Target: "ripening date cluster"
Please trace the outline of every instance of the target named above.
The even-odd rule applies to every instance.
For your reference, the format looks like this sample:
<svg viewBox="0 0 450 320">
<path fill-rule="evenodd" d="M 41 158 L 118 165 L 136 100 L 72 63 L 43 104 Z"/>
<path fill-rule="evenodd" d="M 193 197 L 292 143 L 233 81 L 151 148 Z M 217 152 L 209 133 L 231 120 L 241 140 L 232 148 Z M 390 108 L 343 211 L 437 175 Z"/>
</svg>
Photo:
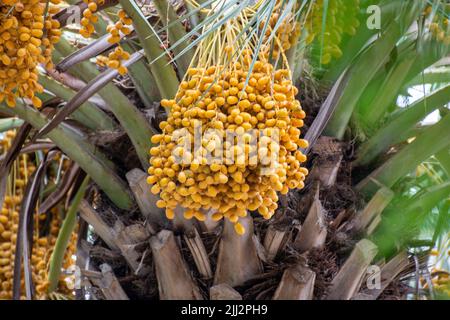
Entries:
<svg viewBox="0 0 450 320">
<path fill-rule="evenodd" d="M 235 224 L 235 231 L 242 235 L 245 231 L 239 219 L 246 216 L 249 211 L 256 211 L 266 219 L 270 219 L 277 208 L 278 194 L 287 194 L 290 189 L 303 188 L 305 177 L 309 171 L 300 165 L 306 161 L 306 156 L 298 149 L 307 147 L 307 142 L 299 137 L 305 114 L 295 97 L 299 90 L 291 83 L 290 72 L 286 69 L 275 70 L 264 55 L 255 64 L 247 86 L 245 85 L 252 59 L 250 50 L 245 49 L 243 63 L 237 62 L 227 68 L 220 66 L 199 67 L 189 69 L 187 79 L 181 83 L 175 99 L 162 101 L 162 105 L 170 110 L 167 121 L 161 122 L 160 127 L 163 133 L 152 136 L 152 143 L 156 145 L 150 151 L 151 155 L 148 182 L 151 186 L 151 192 L 160 196 L 157 206 L 166 209 L 166 216 L 170 219 L 174 219 L 176 206 L 184 207 L 184 218 L 205 221 L 207 211 L 213 212 L 212 219 L 219 220 L 225 218 Z M 207 133 L 208 128 L 230 132 L 243 137 L 244 141 L 250 142 L 252 138 L 251 132 L 258 132 L 259 137 L 256 144 L 249 143 L 242 145 L 231 143 L 224 138 L 218 141 L 217 135 Z M 202 135 L 200 148 L 187 150 L 179 145 L 185 145 L 187 140 L 193 148 L 196 122 L 201 124 Z M 215 152 L 219 148 L 223 148 L 225 158 L 233 161 L 208 162 L 207 155 Z M 278 155 L 276 165 L 269 174 L 264 172 L 264 167 L 269 165 L 274 154 Z M 181 135 L 176 134 L 182 128 L 185 133 Z M 280 139 L 273 139 L 275 131 Z M 180 164 L 176 157 L 180 157 L 184 160 Z"/>
<path fill-rule="evenodd" d="M 85 38 L 90 38 L 93 33 L 95 32 L 95 28 L 94 24 L 98 22 L 99 18 L 98 17 L 95 13 L 97 12 L 98 8 L 98 6 L 104 4 L 104 0 L 83 0 L 83 2 L 87 4 L 87 8 L 83 11 L 83 17 L 80 22 L 81 26 L 79 33 Z"/>
<path fill-rule="evenodd" d="M 112 44 L 118 44 L 107 56 L 98 56 L 96 61 L 99 66 L 106 66 L 110 68 L 118 71 L 121 76 L 125 75 L 128 71 L 127 67 L 123 65 L 123 61 L 130 59 L 130 54 L 122 48 L 123 47 L 119 44 L 121 39 L 121 34 L 125 36 L 131 34 L 131 29 L 132 21 L 123 9 L 118 11 L 118 15 L 119 21 L 113 24 L 107 25 L 107 32 L 109 33 L 108 42 Z M 86 35 L 87 38 L 95 31 L 93 24 L 90 28 L 93 31 Z"/>
</svg>

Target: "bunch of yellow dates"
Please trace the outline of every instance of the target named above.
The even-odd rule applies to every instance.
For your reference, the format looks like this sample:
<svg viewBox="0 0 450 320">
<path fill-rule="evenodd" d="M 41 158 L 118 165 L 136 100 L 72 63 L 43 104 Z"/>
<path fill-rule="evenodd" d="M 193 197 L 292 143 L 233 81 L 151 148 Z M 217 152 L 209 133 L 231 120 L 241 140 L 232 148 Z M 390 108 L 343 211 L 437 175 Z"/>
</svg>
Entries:
<svg viewBox="0 0 450 320">
<path fill-rule="evenodd" d="M 174 100 L 163 100 L 162 105 L 170 110 L 167 120 L 159 124 L 163 133 L 152 136 L 152 141 L 156 146 L 149 151 L 151 155 L 148 182 L 152 185 L 151 192 L 160 195 L 159 207 L 166 208 L 166 216 L 173 220 L 177 206 L 184 208 L 184 218 L 205 221 L 207 211 L 212 211 L 213 220 L 225 218 L 235 224 L 235 231 L 242 235 L 245 231 L 239 219 L 256 210 L 264 219 L 270 219 L 277 208 L 278 193 L 287 194 L 290 189 L 303 188 L 307 169 L 300 166 L 307 158 L 298 148 L 307 148 L 307 142 L 299 137 L 305 114 L 295 97 L 299 90 L 292 84 L 289 69 L 276 70 L 267 60 L 267 56 L 261 55 L 250 74 L 251 50 L 243 50 L 243 63 L 236 62 L 228 66 L 197 67 L 189 69 L 187 79 L 182 82 Z"/>
<path fill-rule="evenodd" d="M 3 0 L 0 5 L 0 103 L 5 101 L 8 106 L 12 107 L 16 106 L 16 98 L 28 98 L 37 109 L 43 104 L 36 94 L 43 92 L 43 88 L 38 82 L 37 65 L 42 64 L 48 68 L 52 67 L 51 57 L 54 46 L 59 40 L 61 33 L 59 22 L 51 17 L 60 10 L 52 4 L 58 4 L 61 0 L 52 0 L 47 9 L 47 0 Z"/>
</svg>

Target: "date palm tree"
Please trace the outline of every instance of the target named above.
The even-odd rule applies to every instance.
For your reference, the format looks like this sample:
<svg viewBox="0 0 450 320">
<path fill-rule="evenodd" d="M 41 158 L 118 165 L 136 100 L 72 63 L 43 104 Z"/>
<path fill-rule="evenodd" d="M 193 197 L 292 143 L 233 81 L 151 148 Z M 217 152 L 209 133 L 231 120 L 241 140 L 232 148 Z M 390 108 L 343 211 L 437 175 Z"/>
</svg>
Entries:
<svg viewBox="0 0 450 320">
<path fill-rule="evenodd" d="M 448 1 L 396 0 L 327 1 L 317 0 L 205 0 L 171 1 L 97 0 L 95 32 L 82 39 L 74 15 L 89 8 L 89 1 L 66 1 L 54 16 L 63 32 L 53 51 L 52 60 L 56 68 L 39 69 L 39 82 L 46 90 L 37 96 L 44 102 L 40 110 L 32 107 L 27 99 L 17 99 L 14 109 L 0 102 L 0 132 L 20 126 L 14 145 L 4 157 L 1 169 L 6 178 L 10 165 L 21 151 L 36 154 L 36 162 L 45 164 L 29 180 L 21 211 L 21 230 L 15 254 L 21 256 L 24 270 L 31 269 L 26 248 L 34 246 L 20 239 L 32 239 L 25 218 L 62 205 L 66 209 L 49 265 L 48 276 L 48 297 L 61 298 L 69 296 L 58 294 L 58 282 L 74 269 L 76 299 L 366 299 L 435 298 L 449 292 L 444 283 L 433 283 L 429 271 L 430 253 L 438 243 L 445 260 L 449 226 L 450 165 L 449 58 Z M 302 135 L 310 144 L 305 150 L 309 172 L 304 188 L 281 196 L 274 217 L 268 221 L 254 215 L 241 220 L 247 232 L 239 237 L 230 222 L 182 220 L 182 212 L 176 212 L 175 220 L 169 222 L 147 184 L 148 152 L 152 146 L 151 137 L 159 132 L 158 124 L 168 116 L 159 101 L 174 98 L 183 77 L 195 59 L 196 49 L 209 41 L 211 35 L 242 12 L 243 8 L 251 8 L 256 14 L 237 30 L 238 39 L 260 38 L 259 43 L 273 40 L 272 51 L 286 38 L 289 44 L 284 53 L 299 93 L 298 97 L 307 115 Z M 48 154 L 56 149 L 72 163 L 50 192 L 45 166 Z M 94 59 L 116 51 L 118 45 L 130 57 L 120 62 L 127 72 L 94 63 Z M 73 232 L 77 234 L 76 265 L 66 269 L 61 262 Z M 35 284 L 16 266 L 14 279 L 25 278 L 25 293 L 16 285 L 14 297 L 33 298 Z M 110 41 L 112 25 L 123 27 L 123 14 L 133 22 L 117 41 Z M 285 27 L 289 24 L 296 26 L 298 33 Z M 381 286 L 370 286 L 376 280 Z"/>
</svg>

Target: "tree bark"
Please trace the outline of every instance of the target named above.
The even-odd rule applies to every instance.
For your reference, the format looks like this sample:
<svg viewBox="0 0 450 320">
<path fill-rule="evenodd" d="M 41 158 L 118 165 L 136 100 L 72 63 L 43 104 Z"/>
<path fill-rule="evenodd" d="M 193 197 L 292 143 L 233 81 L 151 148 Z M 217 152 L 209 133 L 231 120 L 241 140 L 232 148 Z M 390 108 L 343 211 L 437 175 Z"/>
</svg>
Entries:
<svg viewBox="0 0 450 320">
<path fill-rule="evenodd" d="M 194 282 L 187 266 L 181 254 L 176 242 L 173 232 L 167 230 L 163 230 L 150 239 L 150 245 L 152 249 L 158 285 L 160 300 L 201 300 L 202 296 L 197 286 Z"/>
<path fill-rule="evenodd" d="M 333 280 L 328 294 L 326 298 L 328 300 L 348 300 L 352 298 L 358 289 L 362 279 L 364 276 L 368 267 L 376 255 L 378 250 L 375 244 L 366 239 L 364 239 L 357 243 L 352 253 Z"/>
<path fill-rule="evenodd" d="M 191 253 L 200 275 L 206 279 L 209 279 L 213 277 L 213 275 L 208 255 L 202 240 L 197 230 L 198 229 L 194 229 L 195 235 L 193 238 L 184 235 L 183 237 Z"/>
<path fill-rule="evenodd" d="M 280 283 L 274 295 L 273 300 L 312 300 L 316 275 L 313 271 L 306 267 L 299 264 L 290 268 L 286 269 L 284 273 Z"/>
<path fill-rule="evenodd" d="M 213 286 L 210 289 L 210 299 L 213 300 L 242 300 L 242 296 L 235 290 L 230 286 L 227 284 L 221 284 Z"/>
<path fill-rule="evenodd" d="M 266 257 L 268 261 L 272 261 L 283 248 L 286 243 L 287 238 L 289 233 L 286 231 L 281 231 L 277 229 L 271 225 L 267 230 L 264 240 L 264 246 L 266 253 Z"/>
<path fill-rule="evenodd" d="M 246 230 L 245 234 L 241 236 L 237 235 L 234 229 L 234 225 L 228 221 L 224 221 L 224 228 L 219 249 L 219 253 L 215 275 L 214 284 L 219 284 L 226 283 L 233 287 L 241 285 L 246 281 L 256 276 L 262 272 L 262 266 L 256 250 L 253 238 L 253 221 L 251 217 L 247 217 L 240 220 Z"/>
<path fill-rule="evenodd" d="M 367 300 L 376 300 L 381 294 L 389 285 L 402 271 L 408 267 L 409 263 L 408 255 L 406 251 L 402 251 L 382 267 L 380 273 L 380 278 L 381 282 L 379 288 L 367 288 L 363 290 L 355 297 L 355 300 L 363 297 Z"/>
<path fill-rule="evenodd" d="M 317 188 L 314 199 L 307 216 L 296 238 L 294 243 L 294 247 L 300 252 L 305 252 L 310 250 L 314 248 L 322 248 L 325 243 L 327 235 L 327 227 L 325 217 L 326 213 L 323 207 L 319 198 L 319 188 Z"/>
<path fill-rule="evenodd" d="M 156 202 L 160 199 L 149 191 L 149 187 L 147 183 L 147 175 L 141 170 L 136 168 L 128 172 L 126 175 L 131 190 L 135 198 L 141 212 L 144 217 L 147 218 L 150 223 L 154 223 L 161 226 L 168 224 L 168 220 L 166 219 L 164 210 L 156 206 Z"/>
<path fill-rule="evenodd" d="M 114 273 L 112 269 L 109 265 L 105 263 L 100 266 L 101 272 L 95 271 L 86 271 L 84 275 L 88 277 L 90 283 L 91 283 L 100 289 L 103 295 L 106 300 L 130 300 L 120 284 Z"/>
<path fill-rule="evenodd" d="M 113 228 L 109 227 L 98 214 L 89 204 L 85 199 L 80 203 L 80 207 L 79 209 L 81 217 L 94 228 L 95 232 L 99 235 L 112 250 L 120 251 L 123 256 L 135 273 L 142 275 L 149 272 L 149 266 L 142 267 L 140 262 L 141 260 L 142 254 L 136 250 L 136 246 L 146 241 L 150 235 L 147 229 L 142 225 L 133 225 L 125 227 L 121 221 L 117 220 Z"/>
</svg>

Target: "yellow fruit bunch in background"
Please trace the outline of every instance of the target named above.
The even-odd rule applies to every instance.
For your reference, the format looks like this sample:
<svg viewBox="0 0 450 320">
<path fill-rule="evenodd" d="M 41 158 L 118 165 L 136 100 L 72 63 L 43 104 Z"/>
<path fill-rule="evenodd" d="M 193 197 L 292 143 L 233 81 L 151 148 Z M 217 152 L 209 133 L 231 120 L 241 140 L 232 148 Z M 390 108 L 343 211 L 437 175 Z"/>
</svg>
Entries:
<svg viewBox="0 0 450 320">
<path fill-rule="evenodd" d="M 107 30 L 110 34 L 110 36 L 108 39 L 109 42 L 114 44 L 115 43 L 119 43 L 120 39 L 121 39 L 120 35 L 121 33 L 124 35 L 129 35 L 131 32 L 130 26 L 132 25 L 132 21 L 130 17 L 127 16 L 126 12 L 122 9 L 118 11 L 119 22 L 118 20 L 115 24 L 108 25 Z"/>
<path fill-rule="evenodd" d="M 19 213 L 27 182 L 36 168 L 28 156 L 29 155 L 21 155 L 14 164 L 8 179 L 7 187 L 3 205 L 0 210 L 0 299 L 12 299 L 13 295 L 13 282 L 14 262 L 16 251 L 17 236 L 19 225 Z M 30 262 L 32 270 L 32 281 L 36 288 L 35 297 L 39 299 L 47 298 L 48 280 L 48 267 L 53 248 L 56 241 L 62 220 L 58 213 L 57 209 L 53 209 L 49 214 L 35 215 L 34 220 L 35 229 Z M 4 135 L 0 134 L 0 155 L 4 154 L 11 146 L 12 140 L 15 136 L 15 131 L 8 131 Z M 75 251 L 76 235 L 74 232 L 69 247 L 65 254 L 65 262 L 64 267 L 66 268 L 73 264 L 72 256 Z M 58 292 L 68 295 L 72 294 L 69 286 L 62 280 L 58 288 Z M 47 231 L 43 233 L 40 226 L 48 223 Z M 25 284 L 23 275 L 21 281 L 22 293 Z"/>
<path fill-rule="evenodd" d="M 184 218 L 204 221 L 210 211 L 213 220 L 226 219 L 235 224 L 235 232 L 242 235 L 245 231 L 239 220 L 248 215 L 249 211 L 256 211 L 266 219 L 271 219 L 277 208 L 279 194 L 287 194 L 289 190 L 304 188 L 304 180 L 308 171 L 300 165 L 306 161 L 306 156 L 298 149 L 307 147 L 307 142 L 300 138 L 305 113 L 296 97 L 298 90 L 292 83 L 291 73 L 285 63 L 278 69 L 268 62 L 270 44 L 266 44 L 254 62 L 254 52 L 249 45 L 237 56 L 240 45 L 236 40 L 236 29 L 230 23 L 217 30 L 211 38 L 201 43 L 196 53 L 195 66 L 191 67 L 173 100 L 164 100 L 160 103 L 169 111 L 168 119 L 160 124 L 161 134 L 152 136 L 152 143 L 157 145 L 150 150 L 151 155 L 148 181 L 152 194 L 159 194 L 158 206 L 166 209 L 167 218 L 173 219 L 178 206 L 184 209 Z M 242 23 L 237 16 L 235 24 Z M 224 157 L 215 158 L 218 153 Z M 228 139 L 230 133 L 234 138 Z"/>
<path fill-rule="evenodd" d="M 131 28 L 132 22 L 131 18 L 127 16 L 126 12 L 122 9 L 118 11 L 119 22 L 118 20 L 115 24 L 108 25 L 107 30 L 110 34 L 108 41 L 115 44 L 120 42 L 121 36 L 121 32 L 124 36 L 131 34 Z M 109 53 L 108 59 L 105 64 L 110 68 L 118 70 L 121 75 L 125 75 L 128 71 L 126 67 L 121 62 L 130 59 L 130 54 L 123 49 L 119 44 L 115 49 L 115 50 Z"/>
<path fill-rule="evenodd" d="M 321 64 L 326 65 L 330 63 L 334 59 L 340 58 L 343 54 L 340 47 L 344 34 L 354 35 L 359 25 L 358 15 L 360 6 L 359 0 L 340 0 L 328 1 L 328 8 L 324 11 L 324 0 L 318 0 L 314 2 L 311 12 L 307 18 L 306 25 L 308 32 L 308 36 L 306 40 L 308 45 L 316 40 L 321 48 L 321 55 L 320 60 Z M 325 26 L 323 25 L 325 12 L 326 14 Z"/>
<path fill-rule="evenodd" d="M 79 33 L 85 38 L 90 38 L 95 31 L 95 25 L 99 20 L 98 14 L 96 14 L 99 9 L 99 6 L 105 5 L 105 0 L 83 0 L 83 2 L 87 4 L 87 8 L 83 12 L 83 17 L 80 22 L 81 26 Z M 107 26 L 107 32 L 111 34 L 107 41 L 113 44 L 117 43 L 121 40 L 120 34 L 127 35 L 131 34 L 131 28 L 132 22 L 131 18 L 129 18 L 124 10 L 120 9 L 117 14 L 119 19 L 116 23 Z"/>
<path fill-rule="evenodd" d="M 434 268 L 431 271 L 431 281 L 427 281 L 427 279 L 423 277 L 420 278 L 421 285 L 422 285 L 424 289 L 430 289 L 430 284 L 435 291 L 435 292 L 441 295 L 445 296 L 450 297 L 450 275 L 448 271 Z"/>
<path fill-rule="evenodd" d="M 106 64 L 109 68 L 114 69 L 115 69 L 120 73 L 118 74 L 124 75 L 128 72 L 127 68 L 124 66 L 122 62 L 129 59 L 130 58 L 130 54 L 124 50 L 121 46 L 117 46 L 113 51 L 109 53 Z"/>
<path fill-rule="evenodd" d="M 96 64 L 100 67 L 108 67 L 112 69 L 116 69 L 121 76 L 125 75 L 128 71 L 127 67 L 123 65 L 123 61 L 130 59 L 130 54 L 126 51 L 120 46 L 118 46 L 107 55 L 109 56 L 100 55 L 96 57 Z"/>
<path fill-rule="evenodd" d="M 81 26 L 79 33 L 85 38 L 90 38 L 93 33 L 95 32 L 95 28 L 94 24 L 98 22 L 98 17 L 95 13 L 97 12 L 98 8 L 98 6 L 104 4 L 104 0 L 83 0 L 83 2 L 87 4 L 87 8 L 82 13 L 83 17 L 80 22 Z"/>
<path fill-rule="evenodd" d="M 38 82 L 37 66 L 41 64 L 48 68 L 52 67 L 51 57 L 54 46 L 59 40 L 61 33 L 59 22 L 51 17 L 60 9 L 52 4 L 59 4 L 61 0 L 52 0 L 45 13 L 48 1 L 42 0 L 5 0 L 0 3 L 0 103 L 6 101 L 7 106 L 14 107 L 16 103 L 16 98 L 28 98 L 36 108 L 41 107 L 42 103 L 35 93 L 43 93 L 43 88 Z"/>
<path fill-rule="evenodd" d="M 438 41 L 446 45 L 450 45 L 450 29 L 448 16 L 446 14 L 441 8 L 437 8 L 436 12 L 433 12 L 433 6 L 427 6 L 424 13 L 425 17 L 431 17 L 431 22 L 428 24 L 428 28 L 433 38 Z"/>
<path fill-rule="evenodd" d="M 90 38 L 95 31 L 95 27 L 94 24 L 98 22 L 99 18 L 95 13 L 97 12 L 99 6 L 104 4 L 105 0 L 83 0 L 88 6 L 83 12 L 83 17 L 81 21 L 81 25 L 80 34 L 86 38 Z M 129 35 L 131 31 L 132 20 L 127 15 L 125 11 L 122 9 L 118 11 L 118 20 L 116 23 L 108 25 L 106 30 L 110 35 L 108 38 L 108 42 L 112 44 L 118 44 L 121 39 L 121 35 Z M 123 60 L 128 60 L 130 55 L 119 45 L 111 52 L 110 52 L 108 57 L 100 56 L 97 60 L 97 64 L 101 66 L 108 66 L 109 68 L 116 69 L 121 75 L 125 75 L 128 71 L 126 67 L 122 63 Z"/>
<path fill-rule="evenodd" d="M 301 26 L 299 21 L 296 21 L 294 15 L 290 12 L 283 20 L 276 32 L 276 35 L 278 39 L 274 41 L 273 51 L 272 54 L 275 60 L 279 57 L 280 51 L 280 46 L 284 52 L 290 49 L 295 43 L 300 36 L 301 32 Z M 271 17 L 269 21 L 269 27 L 266 31 L 266 37 L 269 37 L 279 21 L 280 15 L 279 13 L 274 13 Z M 262 22 L 261 27 L 265 26 Z"/>
</svg>

